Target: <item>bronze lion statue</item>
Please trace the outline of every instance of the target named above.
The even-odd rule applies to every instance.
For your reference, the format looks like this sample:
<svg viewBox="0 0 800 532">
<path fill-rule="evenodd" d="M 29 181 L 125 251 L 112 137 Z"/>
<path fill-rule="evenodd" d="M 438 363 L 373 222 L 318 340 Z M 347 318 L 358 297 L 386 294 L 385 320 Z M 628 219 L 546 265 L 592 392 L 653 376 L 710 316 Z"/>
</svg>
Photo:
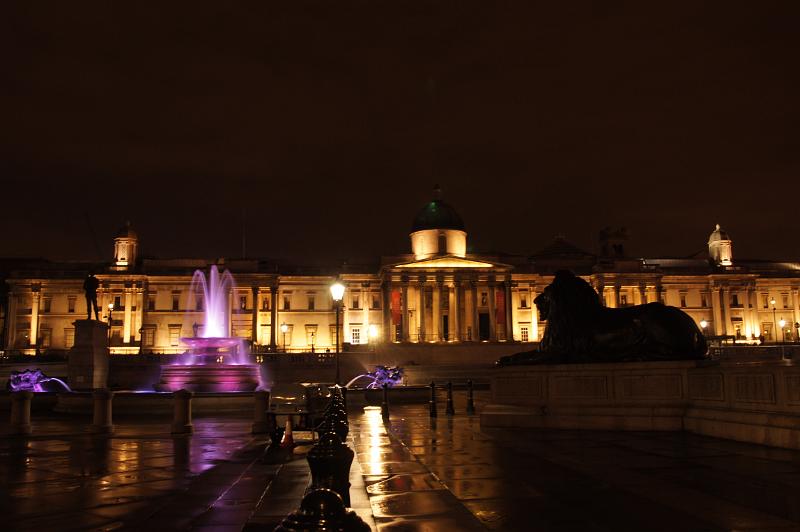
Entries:
<svg viewBox="0 0 800 532">
<path fill-rule="evenodd" d="M 682 360 L 702 359 L 706 357 L 707 345 L 703 334 L 690 316 L 677 308 L 658 303 L 653 303 L 621 308 L 608 308 L 601 305 L 596 291 L 584 280 L 565 270 L 557 271 L 553 282 L 534 300 L 542 320 L 547 322 L 544 334 L 538 350 L 506 356 L 497 361 L 498 365 L 649 361 Z"/>
</svg>

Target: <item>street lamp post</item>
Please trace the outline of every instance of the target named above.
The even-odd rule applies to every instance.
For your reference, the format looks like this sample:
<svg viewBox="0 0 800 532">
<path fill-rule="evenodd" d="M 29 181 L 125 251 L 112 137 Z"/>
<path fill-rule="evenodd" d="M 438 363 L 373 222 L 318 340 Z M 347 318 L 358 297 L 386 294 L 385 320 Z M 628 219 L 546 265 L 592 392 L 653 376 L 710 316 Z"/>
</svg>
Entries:
<svg viewBox="0 0 800 532">
<path fill-rule="evenodd" d="M 335 357 L 336 371 L 335 384 L 339 386 L 340 380 L 340 361 L 339 314 L 345 289 L 344 285 L 336 281 L 330 288 L 332 298 L 334 303 L 335 317 L 335 339 L 336 343 L 335 350 Z"/>
<path fill-rule="evenodd" d="M 782 336 L 782 340 L 781 344 L 782 350 L 782 358 L 785 358 L 785 332 L 786 320 L 782 318 L 781 318 L 779 322 L 781 328 Z"/>
<path fill-rule="evenodd" d="M 700 322 L 700 326 L 702 331 L 705 337 L 708 325 L 708 324 L 707 320 L 703 319 Z"/>
<path fill-rule="evenodd" d="M 777 343 L 777 339 L 778 337 L 776 332 L 774 332 L 774 327 L 778 325 L 777 319 L 776 316 L 776 301 L 774 297 L 770 300 L 771 306 L 772 304 L 773 316 L 773 330 L 775 343 Z"/>
<path fill-rule="evenodd" d="M 282 323 L 280 327 L 283 337 L 283 344 L 284 352 L 286 352 L 286 334 L 288 331 L 288 326 L 286 323 Z"/>
</svg>

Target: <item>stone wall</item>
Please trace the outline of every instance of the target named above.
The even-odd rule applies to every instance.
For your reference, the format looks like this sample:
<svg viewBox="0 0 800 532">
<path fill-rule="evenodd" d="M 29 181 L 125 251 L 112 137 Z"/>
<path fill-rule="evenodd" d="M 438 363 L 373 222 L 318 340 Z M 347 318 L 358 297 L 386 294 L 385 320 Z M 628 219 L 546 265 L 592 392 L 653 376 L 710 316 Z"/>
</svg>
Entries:
<svg viewBox="0 0 800 532">
<path fill-rule="evenodd" d="M 492 381 L 492 403 L 481 414 L 481 424 L 487 427 L 533 427 L 628 430 L 684 430 L 701 434 L 782 447 L 800 449 L 800 366 L 787 362 L 720 363 L 704 362 L 682 362 L 525 366 L 495 369 Z"/>
</svg>

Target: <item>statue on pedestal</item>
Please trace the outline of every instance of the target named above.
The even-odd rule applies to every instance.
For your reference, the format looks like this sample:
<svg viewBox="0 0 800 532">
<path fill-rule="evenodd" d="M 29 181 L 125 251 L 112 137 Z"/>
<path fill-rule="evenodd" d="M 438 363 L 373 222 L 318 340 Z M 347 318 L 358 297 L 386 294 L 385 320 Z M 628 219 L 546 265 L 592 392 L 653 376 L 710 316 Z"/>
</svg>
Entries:
<svg viewBox="0 0 800 532">
<path fill-rule="evenodd" d="M 83 284 L 83 289 L 85 293 L 87 312 L 87 319 L 91 321 L 91 314 L 92 308 L 94 309 L 95 319 L 100 322 L 97 299 L 97 290 L 99 286 L 99 280 L 90 272 L 85 280 Z"/>
<path fill-rule="evenodd" d="M 660 303 L 652 303 L 620 308 L 607 308 L 600 304 L 597 292 L 584 280 L 565 270 L 556 272 L 554 280 L 534 301 L 541 319 L 547 322 L 544 335 L 537 351 L 524 352 L 499 358 L 497 365 L 502 366 L 521 364 L 547 364 L 690 360 L 705 358 L 707 351 L 705 337 L 693 319 L 680 309 Z"/>
</svg>

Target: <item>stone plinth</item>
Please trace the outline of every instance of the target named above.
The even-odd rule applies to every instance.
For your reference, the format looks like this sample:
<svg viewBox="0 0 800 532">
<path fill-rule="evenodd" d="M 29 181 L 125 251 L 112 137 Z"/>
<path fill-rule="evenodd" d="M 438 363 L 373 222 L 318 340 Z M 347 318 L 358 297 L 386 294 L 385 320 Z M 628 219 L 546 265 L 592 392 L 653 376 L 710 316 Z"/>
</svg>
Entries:
<svg viewBox="0 0 800 532">
<path fill-rule="evenodd" d="M 492 403 L 481 412 L 481 425 L 489 427 L 527 427 L 618 430 L 684 430 L 706 435 L 800 450 L 800 367 L 790 362 L 729 363 L 677 361 L 659 362 L 506 367 L 495 369 L 492 381 Z"/>
<path fill-rule="evenodd" d="M 88 390 L 103 389 L 107 387 L 109 367 L 108 324 L 93 320 L 78 320 L 74 322 L 75 328 L 75 345 L 69 350 L 68 363 L 68 383 L 73 390 Z"/>
</svg>

